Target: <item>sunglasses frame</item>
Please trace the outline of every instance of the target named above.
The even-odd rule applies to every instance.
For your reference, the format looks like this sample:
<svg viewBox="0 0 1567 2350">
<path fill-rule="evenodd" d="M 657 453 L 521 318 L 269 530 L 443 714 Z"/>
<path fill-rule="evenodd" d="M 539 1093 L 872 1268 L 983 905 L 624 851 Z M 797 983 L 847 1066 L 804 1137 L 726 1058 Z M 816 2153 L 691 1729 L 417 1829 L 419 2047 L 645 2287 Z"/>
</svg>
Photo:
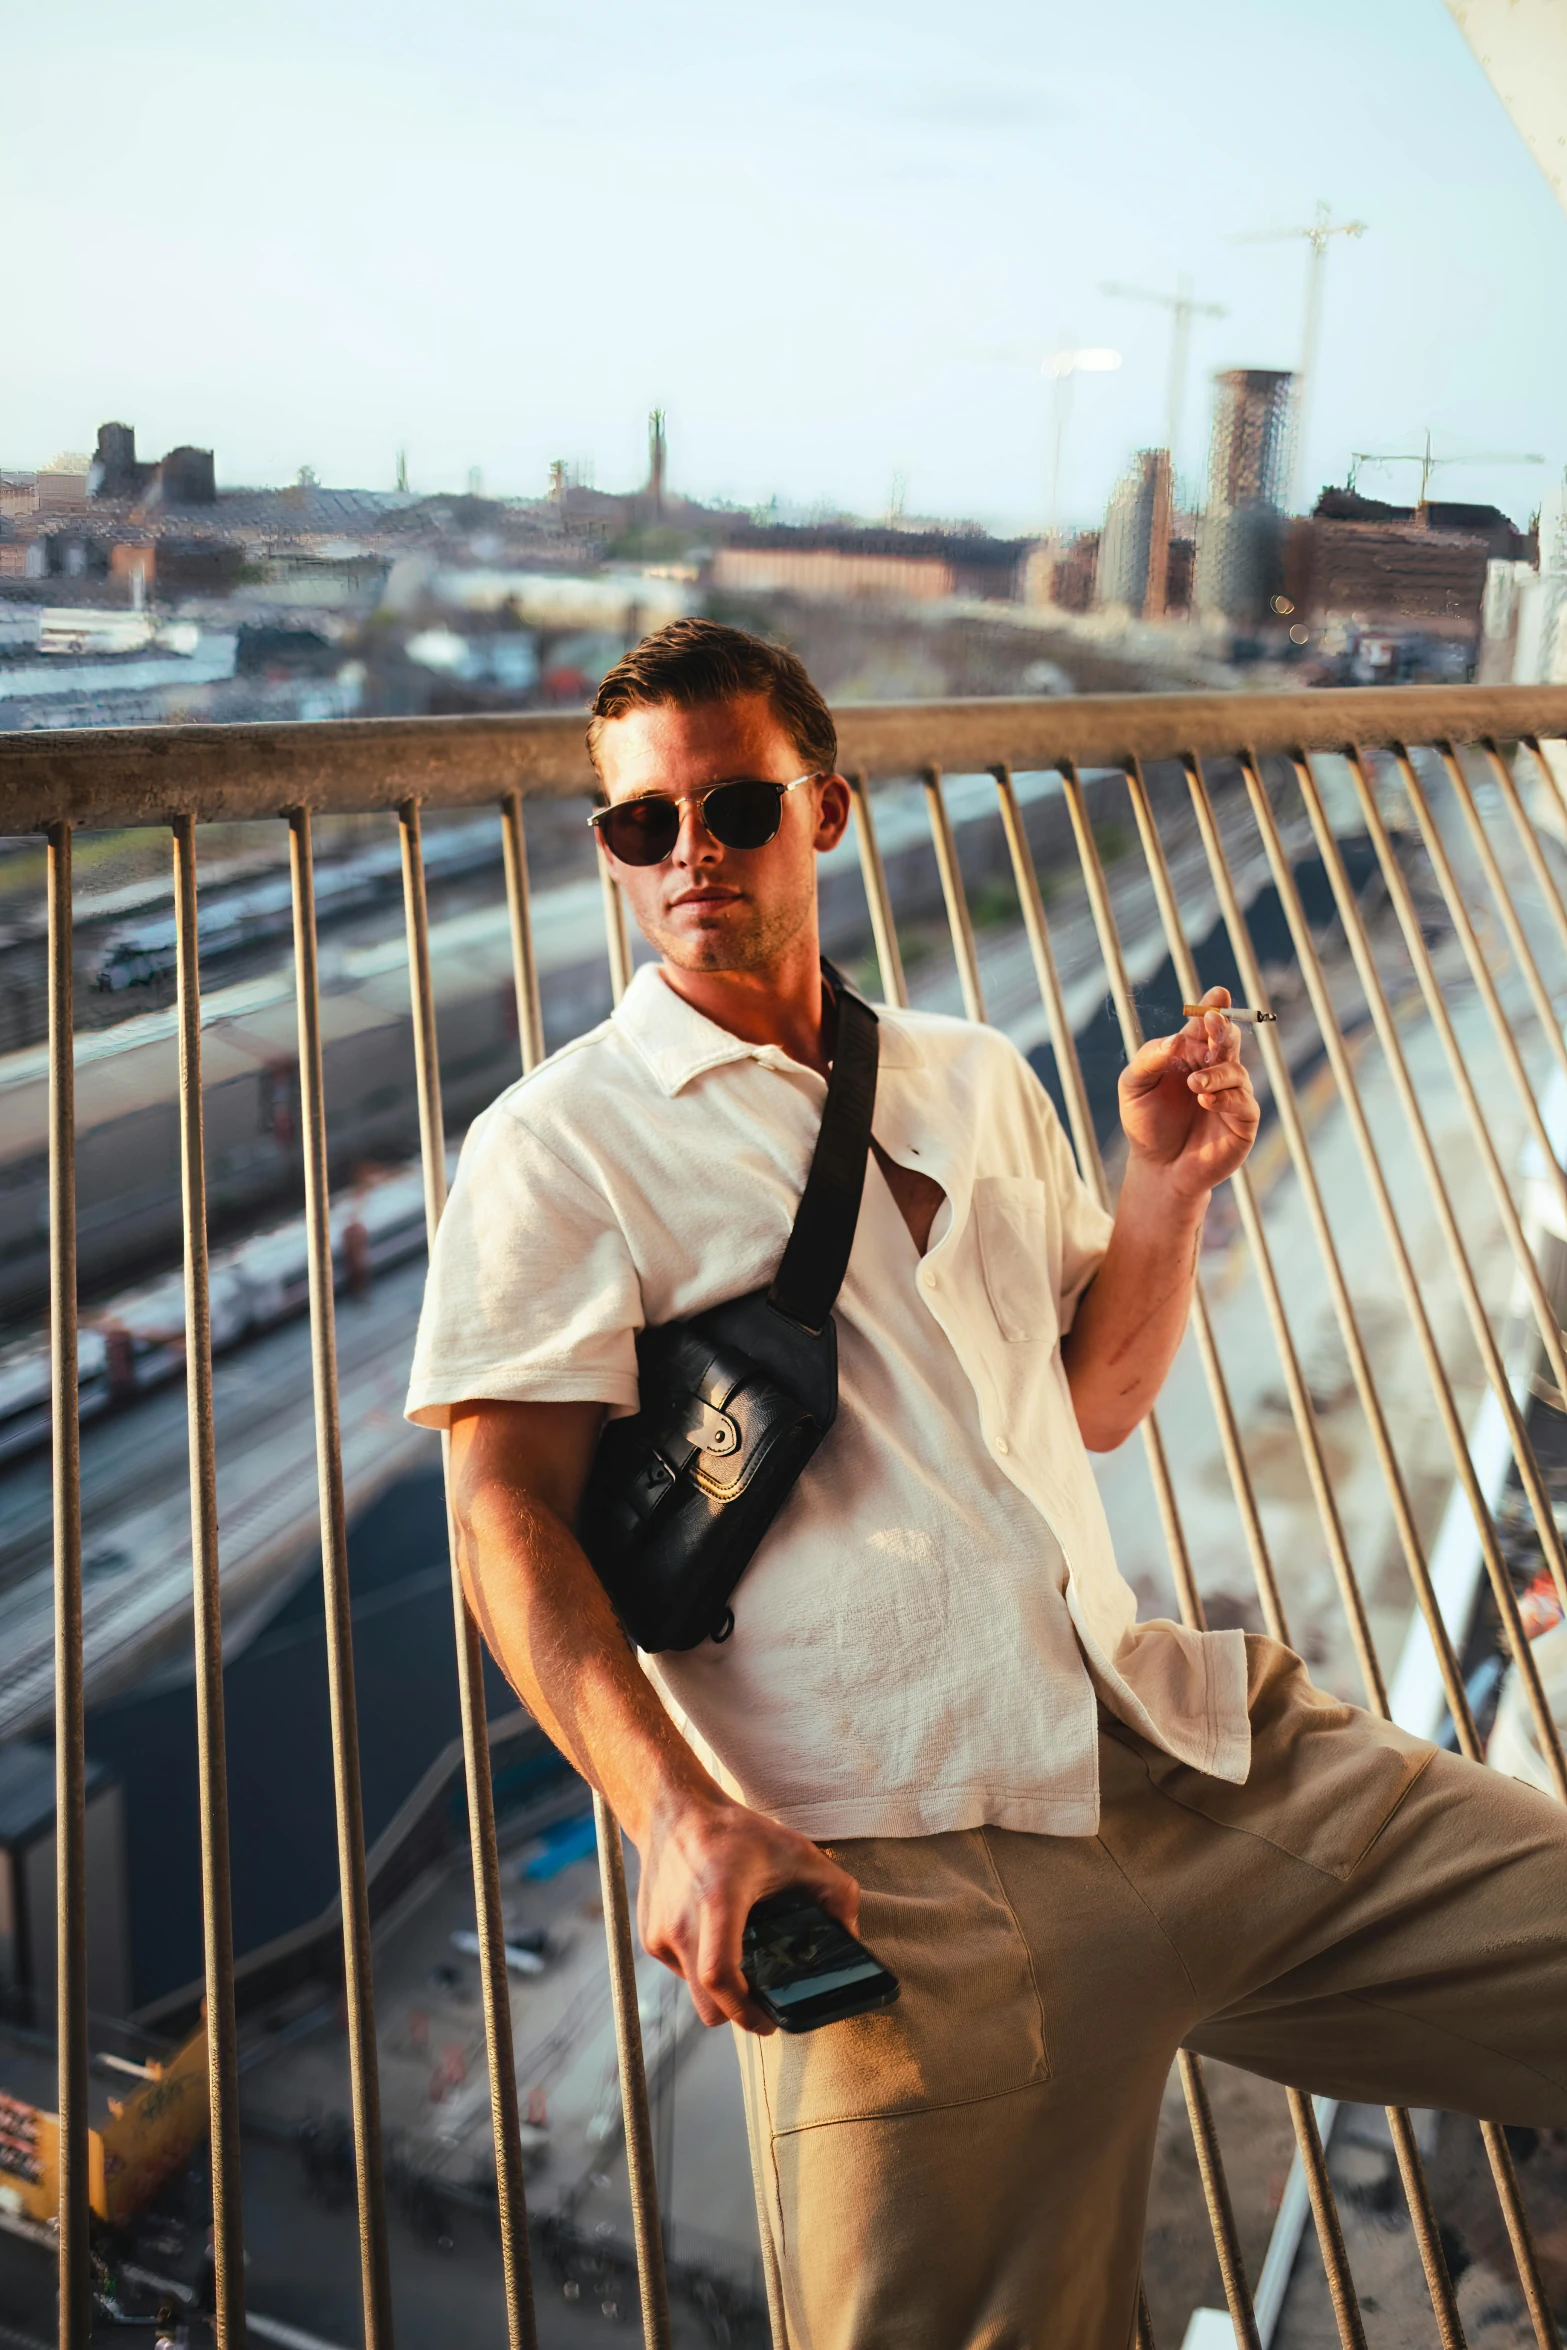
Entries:
<svg viewBox="0 0 1567 2350">
<path fill-rule="evenodd" d="M 632 795 L 629 799 L 600 806 L 586 820 L 595 830 L 607 853 L 617 861 L 644 871 L 667 860 L 679 840 L 679 810 L 687 805 L 694 806 L 704 829 L 708 829 L 705 812 L 707 803 L 714 794 L 743 783 L 764 786 L 778 793 L 778 822 L 771 836 L 758 847 L 770 845 L 781 828 L 783 799 L 793 790 L 830 774 L 829 770 L 812 770 L 786 782 L 764 778 L 744 776 L 728 777 L 695 792 L 676 794 L 656 791 Z M 612 814 L 645 801 L 659 802 L 676 810 L 676 835 L 665 854 L 639 869 L 632 861 L 618 856 L 606 833 L 599 829 Z M 732 847 L 713 832 L 710 836 L 722 847 Z"/>
</svg>

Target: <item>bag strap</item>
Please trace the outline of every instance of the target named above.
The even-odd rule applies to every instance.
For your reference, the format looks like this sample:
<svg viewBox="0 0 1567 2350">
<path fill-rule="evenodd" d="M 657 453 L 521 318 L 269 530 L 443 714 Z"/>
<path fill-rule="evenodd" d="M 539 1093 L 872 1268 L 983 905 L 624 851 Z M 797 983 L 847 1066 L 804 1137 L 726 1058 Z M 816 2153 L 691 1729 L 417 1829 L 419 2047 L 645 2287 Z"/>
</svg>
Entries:
<svg viewBox="0 0 1567 2350">
<path fill-rule="evenodd" d="M 877 1017 L 824 960 L 823 970 L 836 995 L 837 1035 L 820 1130 L 794 1225 L 766 1301 L 774 1310 L 815 1337 L 825 1328 L 848 1266 L 863 1192 L 877 1085 L 879 1042 Z"/>
</svg>

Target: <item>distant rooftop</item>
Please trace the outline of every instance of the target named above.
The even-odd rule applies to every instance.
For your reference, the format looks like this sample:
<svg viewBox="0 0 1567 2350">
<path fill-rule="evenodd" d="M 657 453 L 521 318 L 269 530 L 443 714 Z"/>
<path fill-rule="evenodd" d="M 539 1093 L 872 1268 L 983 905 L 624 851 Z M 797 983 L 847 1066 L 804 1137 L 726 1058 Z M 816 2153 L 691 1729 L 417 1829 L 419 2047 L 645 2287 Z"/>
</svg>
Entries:
<svg viewBox="0 0 1567 2350">
<path fill-rule="evenodd" d="M 1322 489 L 1313 512 L 1313 518 L 1329 520 L 1412 522 L 1423 514 L 1429 528 L 1489 532 L 1501 527 L 1516 529 L 1509 516 L 1492 504 L 1437 500 L 1428 501 L 1423 508 L 1391 503 L 1367 497 L 1356 490 L 1332 486 Z"/>
<path fill-rule="evenodd" d="M 248 488 L 220 489 L 215 515 L 226 527 L 267 526 L 313 531 L 338 530 L 368 524 L 426 502 L 412 492 L 392 490 L 336 489 L 315 485 L 293 485 L 280 489 Z"/>
<path fill-rule="evenodd" d="M 830 523 L 814 525 L 743 525 L 726 533 L 727 543 L 736 548 L 795 550 L 803 552 L 844 551 L 868 556 L 948 559 L 956 555 L 966 566 L 982 563 L 1009 564 L 1015 561 L 1026 542 L 997 539 L 977 530 L 910 530 L 845 523 Z"/>
</svg>

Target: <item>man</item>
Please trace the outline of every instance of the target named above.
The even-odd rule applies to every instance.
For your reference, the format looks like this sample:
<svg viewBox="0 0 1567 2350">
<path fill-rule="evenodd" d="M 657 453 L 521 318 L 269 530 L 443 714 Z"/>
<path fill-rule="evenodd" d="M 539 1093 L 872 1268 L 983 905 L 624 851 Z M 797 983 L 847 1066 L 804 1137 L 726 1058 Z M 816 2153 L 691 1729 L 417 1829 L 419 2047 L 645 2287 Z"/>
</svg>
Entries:
<svg viewBox="0 0 1567 2350">
<path fill-rule="evenodd" d="M 1296 1659 L 1270 1641 L 1142 1624 L 1114 1562 L 1087 1455 L 1121 1444 L 1152 1405 L 1183 1333 L 1206 1200 L 1250 1150 L 1259 1116 L 1220 989 L 1178 1035 L 1148 1042 L 1121 1078 L 1127 1166 L 1113 1223 L 1084 1188 L 1044 1090 L 1004 1037 L 955 1019 L 883 1010 L 871 1164 L 838 1318 L 840 1415 L 736 1589 L 731 1640 L 639 1661 L 572 1533 L 605 1416 L 637 1407 L 635 1334 L 767 1284 L 787 1240 L 821 1117 L 836 1011 L 819 963 L 814 860 L 842 837 L 850 810 L 829 713 L 793 656 L 711 623 L 684 621 L 647 638 L 603 680 L 588 737 L 605 797 L 598 843 L 659 963 L 640 970 L 615 1016 L 502 1097 L 471 1131 L 436 1248 L 408 1403 L 412 1417 L 447 1427 L 464 1580 L 491 1649 L 550 1736 L 604 1795 L 640 1852 L 639 1917 L 645 1947 L 684 1977 L 703 2022 L 739 2025 L 765 2229 L 797 2350 L 1125 2350 L 1133 2329 L 1142 2217 L 1161 2091 L 1182 2044 L 1337 2097 L 1448 2106 L 1541 2126 L 1567 2123 L 1562 1810 L 1314 1691 Z M 741 1926 L 755 1900 L 804 1885 L 900 1976 L 897 2005 L 802 2037 L 771 2037 L 741 1974 Z"/>
</svg>

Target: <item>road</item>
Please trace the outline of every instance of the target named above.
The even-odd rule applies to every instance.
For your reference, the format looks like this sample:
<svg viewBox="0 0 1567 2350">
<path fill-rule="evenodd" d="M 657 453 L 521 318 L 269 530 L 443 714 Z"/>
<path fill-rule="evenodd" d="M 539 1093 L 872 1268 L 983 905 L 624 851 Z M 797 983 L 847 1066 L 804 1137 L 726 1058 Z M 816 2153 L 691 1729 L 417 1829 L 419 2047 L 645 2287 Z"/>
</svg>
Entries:
<svg viewBox="0 0 1567 2350">
<path fill-rule="evenodd" d="M 192 1586 L 185 1391 L 181 1381 L 82 1430 L 84 1645 L 89 1694 L 98 1700 L 168 1651 L 184 1649 Z M 269 1612 L 316 1552 L 318 1519 L 309 1323 L 300 1320 L 218 1360 L 214 1367 L 219 1512 L 227 1642 L 232 1649 Z M 402 1404 L 424 1273 L 422 1257 L 383 1276 L 366 1297 L 338 1299 L 337 1326 L 345 1495 L 350 1520 L 411 1464 L 432 1457 L 437 1438 L 404 1422 Z M 26 1735 L 44 1726 L 53 1703 L 50 1467 L 42 1450 L 0 1476 L 0 1548 L 8 1578 L 0 1599 L 0 1653 L 7 1663 L 0 1694 L 0 1738 Z"/>
<path fill-rule="evenodd" d="M 549 2263 L 536 2257 L 534 2281 L 544 2342 L 592 2341 L 595 2320 L 629 2321 L 631 2223 L 597 1861 L 590 1853 L 541 1882 L 523 1874 L 530 1847 L 503 1825 L 502 1881 L 508 1930 L 543 1928 L 552 1954 L 540 1978 L 508 1977 L 531 2220 L 560 2216 L 574 2227 L 580 2244 L 613 2254 L 614 2281 L 592 2294 L 565 2297 Z M 494 2178 L 488 2079 L 475 1959 L 453 1949 L 451 1933 L 472 1925 L 475 1911 L 463 1855 L 415 1892 L 376 1937 L 376 2031 L 382 2119 L 397 2179 L 414 2173 L 447 2193 L 444 2225 L 464 2254 L 430 2275 L 394 2219 L 399 2340 L 422 2346 L 450 2341 L 454 2319 L 464 2340 L 499 2339 L 499 2251 L 481 2241 L 461 2199 Z M 641 1954 L 637 1974 L 665 2245 L 687 2275 L 699 2270 L 759 2308 L 762 2294 L 753 2192 L 731 2034 L 703 2031 L 682 1982 Z M 277 2206 L 299 2196 L 297 2158 L 284 2152 L 302 2117 L 345 2115 L 349 2102 L 345 2036 L 331 2001 L 319 2002 L 282 2030 L 248 2032 L 241 2059 L 247 2184 L 260 2148 L 273 2149 L 250 2286 L 261 2306 L 346 2342 L 357 2337 L 357 2277 L 350 2214 L 312 2231 L 308 2252 L 277 2228 Z M 713 2342 L 676 2274 L 671 2299 L 676 2343 Z"/>
</svg>

